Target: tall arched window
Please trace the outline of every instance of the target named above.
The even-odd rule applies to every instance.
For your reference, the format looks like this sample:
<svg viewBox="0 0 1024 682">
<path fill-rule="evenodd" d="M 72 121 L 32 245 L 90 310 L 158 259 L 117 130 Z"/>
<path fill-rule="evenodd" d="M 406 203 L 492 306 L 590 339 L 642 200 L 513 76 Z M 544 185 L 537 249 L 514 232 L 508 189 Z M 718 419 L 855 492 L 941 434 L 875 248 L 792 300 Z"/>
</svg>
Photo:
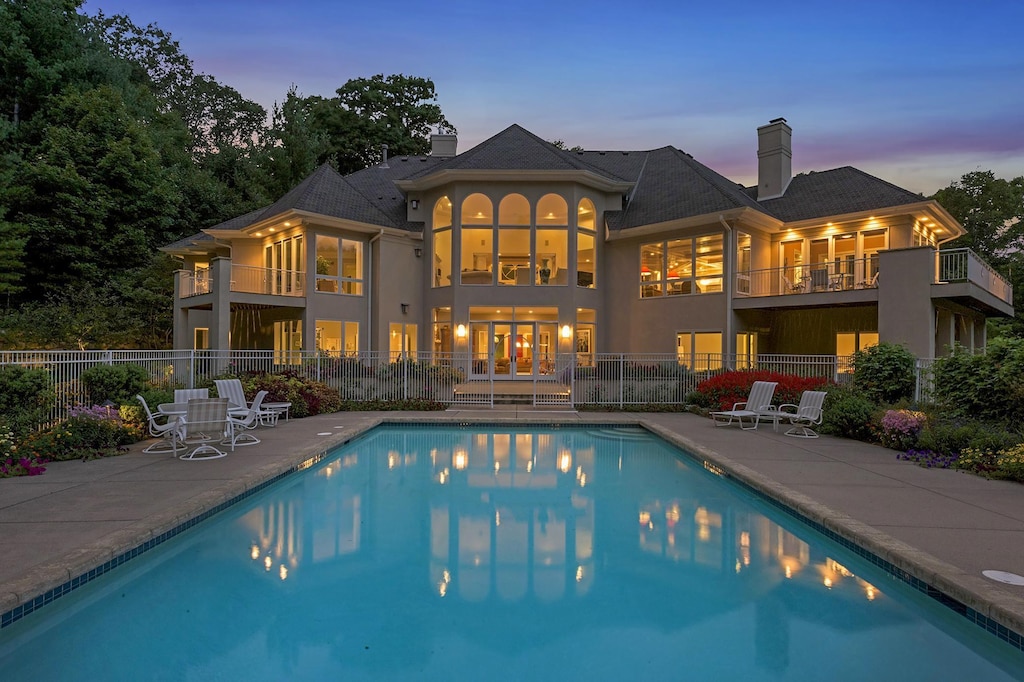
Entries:
<svg viewBox="0 0 1024 682">
<path fill-rule="evenodd" d="M 596 261 L 596 211 L 592 200 L 585 198 L 580 200 L 577 210 L 577 246 L 576 250 L 577 262 L 577 286 L 591 288 L 595 287 Z"/>
<path fill-rule="evenodd" d="M 526 226 L 530 225 L 530 205 L 528 200 L 521 194 L 509 194 L 502 199 L 499 205 L 499 225 L 505 225 Z"/>
<path fill-rule="evenodd" d="M 433 212 L 433 239 L 432 248 L 433 258 L 431 286 L 436 287 L 447 286 L 451 285 L 452 257 L 452 203 L 446 196 L 439 199 L 435 204 Z"/>
<path fill-rule="evenodd" d="M 470 194 L 463 202 L 460 221 L 461 249 L 461 284 L 494 284 L 494 228 L 493 204 L 488 197 L 480 193 Z"/>
</svg>

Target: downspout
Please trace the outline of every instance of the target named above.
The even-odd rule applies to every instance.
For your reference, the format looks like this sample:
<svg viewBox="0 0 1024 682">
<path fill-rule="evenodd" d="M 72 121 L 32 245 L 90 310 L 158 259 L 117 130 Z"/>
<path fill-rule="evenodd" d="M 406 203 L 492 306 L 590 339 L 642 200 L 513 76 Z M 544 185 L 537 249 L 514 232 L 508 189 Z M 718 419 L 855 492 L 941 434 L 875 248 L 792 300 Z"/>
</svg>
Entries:
<svg viewBox="0 0 1024 682">
<path fill-rule="evenodd" d="M 372 274 L 373 270 L 372 266 L 373 260 L 373 244 L 383 236 L 385 228 L 381 228 L 378 234 L 371 238 L 368 243 L 370 248 L 370 257 L 367 264 L 367 318 L 369 328 L 368 333 L 370 341 L 370 351 L 374 350 L 374 345 L 373 341 L 376 337 L 374 332 L 373 321 L 373 281 Z"/>
<path fill-rule="evenodd" d="M 732 292 L 736 275 L 734 271 L 735 251 L 732 228 L 720 213 L 718 218 L 725 230 L 723 254 L 724 266 L 724 290 L 726 298 L 727 313 L 725 323 L 725 348 L 729 350 L 729 356 L 735 359 L 736 352 L 735 343 L 732 332 L 733 324 L 733 301 Z M 735 369 L 735 363 L 730 363 L 729 369 Z"/>
</svg>

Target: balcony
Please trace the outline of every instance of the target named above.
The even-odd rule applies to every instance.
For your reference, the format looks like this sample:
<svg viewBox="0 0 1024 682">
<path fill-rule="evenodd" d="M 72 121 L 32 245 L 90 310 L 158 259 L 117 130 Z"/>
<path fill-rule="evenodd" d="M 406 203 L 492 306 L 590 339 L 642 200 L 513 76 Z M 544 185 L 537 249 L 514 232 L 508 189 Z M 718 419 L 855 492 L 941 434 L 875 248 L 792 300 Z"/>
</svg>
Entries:
<svg viewBox="0 0 1024 682">
<path fill-rule="evenodd" d="M 232 264 L 230 270 L 230 292 L 237 293 L 258 294 L 295 297 L 305 296 L 305 273 L 301 271 L 276 269 Z M 183 271 L 179 273 L 179 290 L 181 298 L 188 298 L 211 293 L 215 290 L 215 282 L 211 269 L 201 269 L 194 272 Z"/>
<path fill-rule="evenodd" d="M 835 262 L 764 269 L 737 274 L 734 292 L 739 297 L 756 297 L 824 293 L 877 288 L 879 268 L 877 255 L 873 257 Z"/>
<path fill-rule="evenodd" d="M 957 283 L 966 282 L 978 286 L 1009 305 L 1013 306 L 1013 296 L 1012 285 L 989 265 L 970 249 L 964 248 L 936 252 L 936 266 L 937 276 L 936 283 Z"/>
</svg>

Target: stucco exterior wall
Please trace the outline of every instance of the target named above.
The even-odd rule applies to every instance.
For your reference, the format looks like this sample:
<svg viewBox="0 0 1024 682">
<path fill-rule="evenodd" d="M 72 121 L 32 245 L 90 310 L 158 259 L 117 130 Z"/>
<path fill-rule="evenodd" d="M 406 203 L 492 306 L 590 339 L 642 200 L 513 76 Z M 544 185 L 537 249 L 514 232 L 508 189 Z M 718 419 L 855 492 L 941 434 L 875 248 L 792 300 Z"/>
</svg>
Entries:
<svg viewBox="0 0 1024 682">
<path fill-rule="evenodd" d="M 935 261 L 934 250 L 929 247 L 918 247 L 886 251 L 879 254 L 880 273 L 878 284 L 878 328 L 880 341 L 904 344 L 916 357 L 935 358 L 935 308 L 932 302 L 930 290 L 934 275 Z"/>
</svg>

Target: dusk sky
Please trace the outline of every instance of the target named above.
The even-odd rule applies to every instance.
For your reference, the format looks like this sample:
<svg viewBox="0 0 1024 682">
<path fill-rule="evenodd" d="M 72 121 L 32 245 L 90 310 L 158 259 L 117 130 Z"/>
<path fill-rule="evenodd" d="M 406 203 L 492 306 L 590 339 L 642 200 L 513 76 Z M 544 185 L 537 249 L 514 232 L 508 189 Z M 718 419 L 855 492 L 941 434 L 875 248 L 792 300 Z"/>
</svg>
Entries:
<svg viewBox="0 0 1024 682">
<path fill-rule="evenodd" d="M 793 128 L 793 172 L 854 166 L 916 192 L 930 194 L 973 170 L 991 170 L 1004 179 L 1024 175 L 1024 3 L 1019 0 L 862 0 L 850 3 L 735 0 L 727 3 L 674 1 L 592 2 L 452 0 L 443 3 L 402 0 L 86 0 L 85 13 L 128 14 L 137 25 L 155 23 L 176 39 L 197 68 L 270 110 L 294 83 L 301 95 L 330 96 L 350 78 L 399 73 L 432 78 L 443 113 L 458 130 L 460 153 L 516 122 L 543 138 L 591 149 L 650 149 L 673 144 L 734 181 L 752 185 L 756 178 L 756 128 L 781 115 Z"/>
</svg>

